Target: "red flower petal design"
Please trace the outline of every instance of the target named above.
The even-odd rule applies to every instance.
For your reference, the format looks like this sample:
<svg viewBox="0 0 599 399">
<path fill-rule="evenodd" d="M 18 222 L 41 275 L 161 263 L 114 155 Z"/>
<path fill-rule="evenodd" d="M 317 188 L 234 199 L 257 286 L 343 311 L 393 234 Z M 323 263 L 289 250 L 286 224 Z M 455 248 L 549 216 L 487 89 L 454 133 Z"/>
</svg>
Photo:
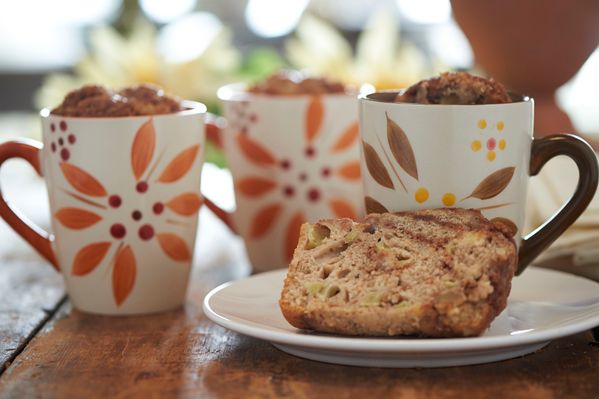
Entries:
<svg viewBox="0 0 599 399">
<path fill-rule="evenodd" d="M 341 218 L 347 217 L 355 220 L 357 217 L 357 213 L 353 206 L 348 202 L 342 199 L 337 199 L 330 200 L 329 205 L 336 217 Z"/>
<path fill-rule="evenodd" d="M 276 218 L 279 214 L 283 206 L 279 203 L 275 203 L 266 206 L 259 211 L 257 213 L 252 221 L 249 234 L 251 238 L 258 238 L 266 234 L 273 224 Z"/>
<path fill-rule="evenodd" d="M 75 256 L 71 273 L 76 276 L 83 276 L 93 271 L 99 264 L 105 256 L 111 246 L 111 242 L 97 242 L 99 243 L 94 243 L 81 248 Z"/>
<path fill-rule="evenodd" d="M 337 173 L 343 178 L 349 180 L 359 180 L 361 176 L 360 164 L 359 161 L 351 161 L 338 168 Z"/>
<path fill-rule="evenodd" d="M 276 159 L 269 150 L 254 140 L 249 137 L 245 134 L 237 134 L 236 140 L 239 147 L 243 154 L 251 161 L 259 165 L 270 166 L 276 164 Z"/>
<path fill-rule="evenodd" d="M 304 214 L 300 211 L 291 217 L 286 231 L 285 248 L 285 254 L 287 262 L 291 261 L 295 248 L 297 247 L 301 225 L 305 222 Z"/>
<path fill-rule="evenodd" d="M 307 109 L 306 116 L 306 139 L 309 143 L 313 141 L 316 136 L 319 132 L 322 124 L 324 113 L 324 107 L 321 98 L 318 96 L 312 96 Z"/>
<path fill-rule="evenodd" d="M 236 185 L 236 191 L 246 196 L 251 197 L 257 197 L 265 194 L 275 188 L 278 185 L 275 181 L 259 177 L 248 177 L 237 180 Z"/>
<path fill-rule="evenodd" d="M 357 140 L 359 136 L 359 127 L 358 122 L 354 122 L 341 134 L 331 149 L 331 152 L 337 152 L 345 150 L 352 146 Z"/>
<path fill-rule="evenodd" d="M 141 125 L 136 134 L 131 149 L 131 162 L 133 173 L 136 179 L 140 180 L 150 163 L 154 153 L 156 137 L 155 136 L 155 131 L 152 119 L 150 119 Z"/>
<path fill-rule="evenodd" d="M 136 262 L 134 254 L 130 246 L 125 246 L 116 254 L 112 277 L 112 283 L 113 293 L 117 306 L 119 306 L 124 302 L 131 292 L 134 286 L 136 278 Z"/>
<path fill-rule="evenodd" d="M 190 147 L 180 152 L 167 166 L 158 179 L 159 182 L 164 183 L 171 183 L 177 181 L 189 171 L 200 149 L 200 145 L 198 144 Z"/>
<path fill-rule="evenodd" d="M 161 233 L 156 235 L 158 241 L 160 246 L 167 256 L 174 260 L 179 261 L 189 261 L 191 258 L 191 253 L 187 245 L 183 239 L 177 235 L 172 233 Z"/>
<path fill-rule="evenodd" d="M 77 230 L 86 228 L 91 226 L 102 220 L 102 217 L 92 212 L 82 209 L 70 207 L 66 207 L 58 210 L 55 214 L 56 219 L 62 224 L 66 227 Z"/>
<path fill-rule="evenodd" d="M 81 193 L 91 196 L 98 197 L 103 197 L 107 195 L 107 191 L 101 183 L 86 171 L 72 164 L 65 162 L 61 162 L 60 165 L 61 170 L 66 179 L 71 185 L 74 188 Z"/>
<path fill-rule="evenodd" d="M 188 216 L 192 215 L 196 213 L 200 207 L 202 203 L 200 196 L 196 193 L 188 192 L 177 196 L 165 203 L 165 205 L 174 212 L 181 215 Z"/>
</svg>

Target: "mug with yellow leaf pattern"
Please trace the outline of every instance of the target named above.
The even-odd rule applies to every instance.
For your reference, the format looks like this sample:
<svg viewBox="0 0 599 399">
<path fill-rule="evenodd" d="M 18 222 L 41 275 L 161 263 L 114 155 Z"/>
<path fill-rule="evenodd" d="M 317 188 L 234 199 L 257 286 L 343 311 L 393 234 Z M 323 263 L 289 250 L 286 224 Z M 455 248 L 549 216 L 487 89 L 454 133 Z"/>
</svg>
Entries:
<svg viewBox="0 0 599 399">
<path fill-rule="evenodd" d="M 488 219 L 495 219 L 512 229 L 519 248 L 518 274 L 544 249 L 569 227 L 585 209 L 596 191 L 598 178 L 598 168 L 596 156 L 590 146 L 578 137 L 565 134 L 533 139 L 533 100 L 526 97 L 515 98 L 515 102 L 504 104 L 467 105 L 436 105 L 392 102 L 398 92 L 380 92 L 359 97 L 359 113 L 361 140 L 361 162 L 366 212 L 404 211 L 425 208 L 454 207 L 479 209 Z M 522 238 L 528 178 L 536 175 L 548 160 L 559 155 L 566 155 L 576 163 L 579 171 L 579 181 L 574 194 L 555 215 L 534 231 Z"/>
</svg>

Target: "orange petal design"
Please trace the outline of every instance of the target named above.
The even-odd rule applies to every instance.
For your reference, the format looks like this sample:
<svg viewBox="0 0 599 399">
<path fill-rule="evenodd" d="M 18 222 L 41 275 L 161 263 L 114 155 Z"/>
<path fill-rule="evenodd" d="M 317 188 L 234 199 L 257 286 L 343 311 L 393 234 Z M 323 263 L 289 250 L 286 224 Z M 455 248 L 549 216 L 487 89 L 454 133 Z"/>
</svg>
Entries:
<svg viewBox="0 0 599 399">
<path fill-rule="evenodd" d="M 107 191 L 101 183 L 91 175 L 82 169 L 72 164 L 65 162 L 61 162 L 60 167 L 64 176 L 71 186 L 81 193 L 91 196 L 98 197 L 102 197 L 107 195 Z"/>
<path fill-rule="evenodd" d="M 190 169 L 199 151 L 200 146 L 198 144 L 190 147 L 180 152 L 167 166 L 158 179 L 159 182 L 166 183 L 171 183 L 183 177 Z"/>
<path fill-rule="evenodd" d="M 177 235 L 172 233 L 162 233 L 155 235 L 162 249 L 168 257 L 176 261 L 189 261 L 191 258 L 191 253 L 187 245 L 183 239 Z"/>
<path fill-rule="evenodd" d="M 359 127 L 358 122 L 355 122 L 349 126 L 341 135 L 337 140 L 334 145 L 331 149 L 332 152 L 336 152 L 340 151 L 345 150 L 354 144 L 357 140 L 359 136 Z"/>
<path fill-rule="evenodd" d="M 103 259 L 111 246 L 111 242 L 98 242 L 86 246 L 79 250 L 74 259 L 71 273 L 76 276 L 83 276 L 93 271 Z"/>
<path fill-rule="evenodd" d="M 141 125 L 136 134 L 132 145 L 131 154 L 131 163 L 134 176 L 138 180 L 140 179 L 150 163 L 154 153 L 156 137 L 155 136 L 155 131 L 152 119 L 150 119 Z"/>
<path fill-rule="evenodd" d="M 321 98 L 318 96 L 313 96 L 311 99 L 307 109 L 306 116 L 306 140 L 311 143 L 320 130 L 322 124 L 324 113 L 324 107 Z"/>
<path fill-rule="evenodd" d="M 258 177 L 246 177 L 238 180 L 235 185 L 236 187 L 236 191 L 246 196 L 251 197 L 257 197 L 263 195 L 268 192 L 275 188 L 277 184 L 275 181 Z"/>
<path fill-rule="evenodd" d="M 165 205 L 174 212 L 181 215 L 188 216 L 195 214 L 201 206 L 202 201 L 199 195 L 195 193 L 190 192 L 184 193 L 168 201 Z"/>
<path fill-rule="evenodd" d="M 239 133 L 236 139 L 237 143 L 241 150 L 244 155 L 251 161 L 259 165 L 263 165 L 268 166 L 276 164 L 276 160 L 270 151 L 263 146 L 257 142 L 250 138 L 245 134 Z"/>
<path fill-rule="evenodd" d="M 270 204 L 263 208 L 257 213 L 252 221 L 249 234 L 251 238 L 258 238 L 264 235 L 271 227 L 282 208 L 282 206 L 279 202 L 274 204 Z"/>
<path fill-rule="evenodd" d="M 299 211 L 291 218 L 287 227 L 285 243 L 285 254 L 287 262 L 291 261 L 295 249 L 298 243 L 300 230 L 301 226 L 305 221 L 303 213 Z"/>
<path fill-rule="evenodd" d="M 124 302 L 131 292 L 134 286 L 136 278 L 136 262 L 134 254 L 130 246 L 124 246 L 117 254 L 115 260 L 112 276 L 112 283 L 113 293 L 117 306 L 119 306 Z"/>
<path fill-rule="evenodd" d="M 62 224 L 66 227 L 77 230 L 82 229 L 89 227 L 102 220 L 102 217 L 92 212 L 82 209 L 70 207 L 66 207 L 58 210 L 55 215 L 56 219 Z"/>
<path fill-rule="evenodd" d="M 342 166 L 336 171 L 340 176 L 348 180 L 359 180 L 361 176 L 360 164 L 359 161 L 351 161 Z"/>
<path fill-rule="evenodd" d="M 338 218 L 342 218 L 346 217 L 352 219 L 357 219 L 357 214 L 353 206 L 348 202 L 342 199 L 333 199 L 328 203 L 333 212 Z"/>
</svg>

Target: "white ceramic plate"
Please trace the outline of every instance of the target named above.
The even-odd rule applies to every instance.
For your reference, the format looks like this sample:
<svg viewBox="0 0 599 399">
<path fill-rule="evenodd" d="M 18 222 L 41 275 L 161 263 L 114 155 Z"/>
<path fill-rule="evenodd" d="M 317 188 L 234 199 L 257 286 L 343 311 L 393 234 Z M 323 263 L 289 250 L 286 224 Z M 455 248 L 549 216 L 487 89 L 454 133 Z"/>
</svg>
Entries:
<svg viewBox="0 0 599 399">
<path fill-rule="evenodd" d="M 279 270 L 261 274 L 219 286 L 206 296 L 203 306 L 206 315 L 217 324 L 242 334 L 269 341 L 276 347 L 293 355 L 323 362 L 370 367 L 444 367 L 492 362 L 522 356 L 542 348 L 554 339 L 584 331 L 599 325 L 599 284 L 587 279 L 564 273 L 533 267 L 529 267 L 523 275 L 515 278 L 507 309 L 494 320 L 490 328 L 483 336 L 471 338 L 433 339 L 411 338 L 370 338 L 348 337 L 316 333 L 299 330 L 287 323 L 279 309 L 278 300 L 286 271 Z"/>
</svg>

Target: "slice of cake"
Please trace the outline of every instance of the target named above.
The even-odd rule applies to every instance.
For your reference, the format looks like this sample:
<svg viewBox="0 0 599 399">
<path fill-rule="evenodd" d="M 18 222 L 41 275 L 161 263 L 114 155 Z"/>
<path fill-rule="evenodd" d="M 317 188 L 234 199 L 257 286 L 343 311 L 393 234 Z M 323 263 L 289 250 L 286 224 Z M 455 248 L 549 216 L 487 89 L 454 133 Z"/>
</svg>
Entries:
<svg viewBox="0 0 599 399">
<path fill-rule="evenodd" d="M 295 327 L 339 334 L 384 336 L 403 335 L 415 335 L 433 337 L 479 336 L 488 328 L 492 320 L 505 308 L 517 262 L 516 246 L 509 229 L 502 224 L 488 221 L 477 210 L 455 209 L 433 209 L 412 212 L 372 214 L 359 223 L 348 219 L 332 219 L 302 226 L 299 241 L 289 268 L 279 303 L 285 318 Z"/>
</svg>

